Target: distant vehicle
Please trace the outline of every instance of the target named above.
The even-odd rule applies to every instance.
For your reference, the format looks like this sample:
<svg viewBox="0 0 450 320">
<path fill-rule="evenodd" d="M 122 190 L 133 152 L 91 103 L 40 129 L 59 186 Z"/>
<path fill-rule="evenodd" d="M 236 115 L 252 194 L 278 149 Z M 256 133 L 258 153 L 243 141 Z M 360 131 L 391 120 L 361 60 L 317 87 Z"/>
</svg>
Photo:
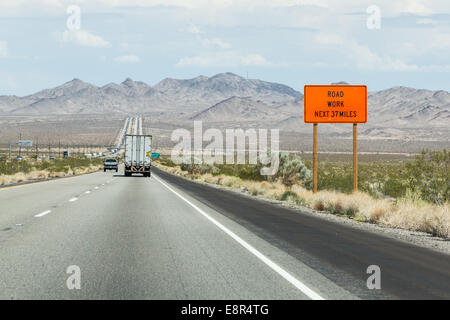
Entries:
<svg viewBox="0 0 450 320">
<path fill-rule="evenodd" d="M 54 160 L 55 158 L 55 156 L 54 155 L 50 155 L 49 158 L 49 160 Z"/>
<path fill-rule="evenodd" d="M 130 176 L 134 173 L 139 173 L 146 177 L 151 177 L 151 165 L 152 161 L 151 157 L 152 149 L 152 135 L 126 135 L 125 140 L 125 156 L 124 160 L 125 166 L 124 172 L 125 176 Z"/>
<path fill-rule="evenodd" d="M 92 154 L 88 153 L 89 154 L 85 154 L 86 158 L 92 158 Z"/>
<path fill-rule="evenodd" d="M 16 159 L 18 161 L 22 161 L 23 159 L 23 157 L 21 156 L 17 156 Z"/>
<path fill-rule="evenodd" d="M 104 172 L 106 172 L 106 170 L 116 170 L 114 171 L 118 172 L 118 161 L 115 159 L 113 158 L 109 158 L 104 161 Z"/>
<path fill-rule="evenodd" d="M 70 154 L 69 155 L 69 151 L 63 151 L 63 158 L 68 158 Z"/>
<path fill-rule="evenodd" d="M 46 158 L 42 156 L 38 156 L 36 159 L 38 162 L 39 160 L 39 162 L 44 160 Z"/>
</svg>

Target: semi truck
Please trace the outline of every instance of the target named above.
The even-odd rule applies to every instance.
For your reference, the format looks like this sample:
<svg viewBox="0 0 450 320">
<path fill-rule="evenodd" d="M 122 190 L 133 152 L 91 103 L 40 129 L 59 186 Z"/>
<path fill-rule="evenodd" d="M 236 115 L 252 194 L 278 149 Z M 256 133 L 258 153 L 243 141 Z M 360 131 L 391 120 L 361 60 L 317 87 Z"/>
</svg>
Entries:
<svg viewBox="0 0 450 320">
<path fill-rule="evenodd" d="M 124 174 L 126 176 L 131 176 L 133 173 L 137 173 L 141 174 L 145 177 L 150 177 L 151 175 L 152 135 L 135 135 L 127 134 L 125 138 L 125 146 L 124 167 L 125 165 Z"/>
</svg>

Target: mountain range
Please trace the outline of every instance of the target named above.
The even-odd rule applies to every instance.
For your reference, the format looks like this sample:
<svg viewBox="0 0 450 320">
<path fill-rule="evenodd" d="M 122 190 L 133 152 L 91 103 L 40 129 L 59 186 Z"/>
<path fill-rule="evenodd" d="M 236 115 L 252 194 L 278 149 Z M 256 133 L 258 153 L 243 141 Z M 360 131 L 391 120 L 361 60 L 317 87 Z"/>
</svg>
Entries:
<svg viewBox="0 0 450 320">
<path fill-rule="evenodd" d="M 260 100 L 271 105 L 284 102 L 301 96 L 300 93 L 287 86 L 258 80 L 248 80 L 231 73 L 225 73 L 210 77 L 201 76 L 187 80 L 181 80 L 168 78 L 163 80 L 154 86 L 128 78 L 120 84 L 111 83 L 100 87 L 75 79 L 55 88 L 47 89 L 25 97 L 9 96 L 0 96 L 0 113 L 21 114 L 60 114 L 101 113 L 108 112 L 129 114 L 134 113 L 148 113 L 160 111 L 188 112 L 201 110 L 233 96 L 246 97 L 256 97 Z"/>
<path fill-rule="evenodd" d="M 165 79 L 153 86 L 128 78 L 120 84 L 110 83 L 100 87 L 75 79 L 55 88 L 43 90 L 34 94 L 22 97 L 12 96 L 0 96 L 0 114 L 11 115 L 53 115 L 106 114 L 110 113 L 127 115 L 134 114 L 152 115 L 159 121 L 186 121 L 201 120 L 208 123 L 219 123 L 223 125 L 230 122 L 249 123 L 269 127 L 276 127 L 286 131 L 301 132 L 309 132 L 311 127 L 303 124 L 303 97 L 302 93 L 282 84 L 244 78 L 232 73 L 222 73 L 211 77 L 201 76 L 191 79 Z M 450 139 L 450 93 L 442 90 L 436 91 L 404 87 L 400 86 L 368 93 L 368 122 L 361 132 L 362 136 L 387 138 L 419 136 L 428 139 Z M 326 125 L 324 130 L 338 134 L 343 132 L 341 125 Z"/>
</svg>

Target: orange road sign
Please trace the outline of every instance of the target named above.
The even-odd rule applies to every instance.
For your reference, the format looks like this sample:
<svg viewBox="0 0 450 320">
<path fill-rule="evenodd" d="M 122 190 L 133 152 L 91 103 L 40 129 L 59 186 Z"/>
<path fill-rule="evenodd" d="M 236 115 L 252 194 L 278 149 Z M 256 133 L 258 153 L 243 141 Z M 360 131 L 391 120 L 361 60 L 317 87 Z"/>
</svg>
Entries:
<svg viewBox="0 0 450 320">
<path fill-rule="evenodd" d="M 304 123 L 363 123 L 367 122 L 367 87 L 363 85 L 304 85 Z"/>
</svg>

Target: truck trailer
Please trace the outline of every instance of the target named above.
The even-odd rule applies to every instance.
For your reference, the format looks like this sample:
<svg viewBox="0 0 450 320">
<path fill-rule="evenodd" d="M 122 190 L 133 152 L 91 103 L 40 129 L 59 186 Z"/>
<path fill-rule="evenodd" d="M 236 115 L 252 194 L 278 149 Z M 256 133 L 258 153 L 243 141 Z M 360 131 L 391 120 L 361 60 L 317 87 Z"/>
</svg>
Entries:
<svg viewBox="0 0 450 320">
<path fill-rule="evenodd" d="M 125 138 L 125 151 L 124 166 L 125 164 L 124 175 L 126 176 L 130 176 L 134 173 L 138 173 L 143 175 L 145 177 L 150 177 L 151 175 L 152 135 L 131 135 L 127 134 Z"/>
</svg>

